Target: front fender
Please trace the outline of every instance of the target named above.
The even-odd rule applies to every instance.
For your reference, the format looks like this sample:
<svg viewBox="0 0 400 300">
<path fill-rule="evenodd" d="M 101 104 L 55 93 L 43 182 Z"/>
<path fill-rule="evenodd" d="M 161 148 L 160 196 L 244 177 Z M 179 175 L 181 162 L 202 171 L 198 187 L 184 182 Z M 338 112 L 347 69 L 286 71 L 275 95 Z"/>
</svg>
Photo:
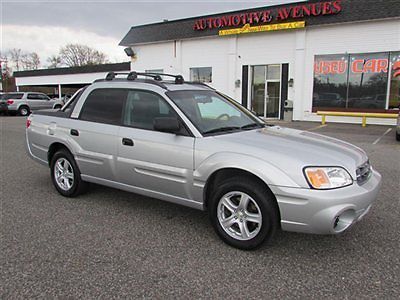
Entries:
<svg viewBox="0 0 400 300">
<path fill-rule="evenodd" d="M 216 171 L 227 168 L 234 168 L 243 170 L 253 174 L 263 180 L 268 185 L 273 186 L 294 187 L 296 188 L 301 187 L 282 170 L 271 164 L 258 158 L 238 153 L 230 152 L 221 152 L 212 155 L 200 163 L 194 172 L 194 184 L 198 186 L 204 186 L 208 178 Z"/>
</svg>

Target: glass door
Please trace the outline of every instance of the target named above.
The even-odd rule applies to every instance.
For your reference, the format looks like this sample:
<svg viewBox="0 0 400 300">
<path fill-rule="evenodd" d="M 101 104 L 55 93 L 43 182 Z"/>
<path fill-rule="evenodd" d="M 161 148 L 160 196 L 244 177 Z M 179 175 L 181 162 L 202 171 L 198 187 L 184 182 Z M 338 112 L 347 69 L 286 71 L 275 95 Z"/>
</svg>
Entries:
<svg viewBox="0 0 400 300">
<path fill-rule="evenodd" d="M 252 66 L 252 95 L 251 108 L 258 116 L 266 118 L 280 118 L 280 107 L 281 103 L 280 99 L 281 81 L 281 65 L 278 64 L 274 65 Z"/>
</svg>

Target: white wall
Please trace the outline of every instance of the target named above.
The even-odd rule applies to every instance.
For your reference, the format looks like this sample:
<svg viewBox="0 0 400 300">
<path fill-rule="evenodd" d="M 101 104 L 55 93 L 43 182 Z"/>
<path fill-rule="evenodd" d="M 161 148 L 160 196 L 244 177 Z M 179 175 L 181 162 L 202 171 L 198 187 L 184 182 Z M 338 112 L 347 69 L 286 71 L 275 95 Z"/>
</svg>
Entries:
<svg viewBox="0 0 400 300">
<path fill-rule="evenodd" d="M 143 71 L 147 69 L 163 69 L 165 73 L 182 74 L 186 80 L 190 79 L 189 68 L 194 67 L 212 67 L 212 86 L 240 101 L 242 86 L 236 89 L 235 81 L 242 78 L 242 65 L 257 65 L 289 63 L 289 79 L 294 78 L 294 87 L 289 87 L 287 98 L 294 101 L 294 120 L 300 120 L 319 121 L 321 117 L 312 114 L 313 72 L 314 56 L 324 54 L 358 53 L 371 52 L 400 51 L 400 19 L 395 19 L 387 20 L 309 27 L 301 30 L 248 34 L 236 36 L 218 36 L 187 40 L 177 41 L 175 47 L 174 42 L 167 42 L 136 46 L 132 48 L 137 52 L 137 60 L 130 65 L 132 70 Z M 394 124 L 395 120 L 381 119 L 373 119 L 368 123 L 389 124 Z M 329 118 L 339 122 L 359 122 L 359 119 L 345 118 Z"/>
<path fill-rule="evenodd" d="M 16 77 L 16 86 L 39 85 L 55 85 L 62 84 L 60 85 L 71 84 L 88 84 L 92 83 L 95 79 L 103 79 L 107 76 L 107 72 L 100 72 L 98 73 L 92 73 L 74 74 L 60 75 L 42 76 L 20 77 Z M 119 72 L 129 72 L 129 70 L 124 71 Z"/>
</svg>

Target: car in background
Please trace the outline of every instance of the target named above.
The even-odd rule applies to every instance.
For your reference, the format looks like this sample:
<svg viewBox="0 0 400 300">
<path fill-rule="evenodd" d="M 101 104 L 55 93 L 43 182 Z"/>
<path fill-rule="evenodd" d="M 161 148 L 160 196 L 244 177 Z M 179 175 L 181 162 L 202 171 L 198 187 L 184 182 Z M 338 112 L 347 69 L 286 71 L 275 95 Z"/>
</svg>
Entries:
<svg viewBox="0 0 400 300">
<path fill-rule="evenodd" d="M 43 109 L 60 109 L 64 104 L 61 100 L 57 99 L 56 100 L 52 99 L 43 93 L 33 92 L 13 92 L 1 95 L 2 102 L 6 101 L 8 112 L 12 114 L 17 114 L 21 116 L 25 116 L 29 115 L 31 111 Z"/>
</svg>

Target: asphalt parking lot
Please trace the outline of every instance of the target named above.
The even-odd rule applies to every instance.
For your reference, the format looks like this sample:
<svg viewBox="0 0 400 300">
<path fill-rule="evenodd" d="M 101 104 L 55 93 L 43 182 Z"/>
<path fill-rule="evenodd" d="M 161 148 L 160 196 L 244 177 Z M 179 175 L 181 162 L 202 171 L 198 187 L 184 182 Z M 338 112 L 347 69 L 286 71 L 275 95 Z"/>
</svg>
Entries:
<svg viewBox="0 0 400 300">
<path fill-rule="evenodd" d="M 88 193 L 74 199 L 64 198 L 57 193 L 51 183 L 48 169 L 34 162 L 26 155 L 24 145 L 25 117 L 0 117 L 1 211 L 1 264 L 0 299 L 27 298 L 257 298 L 346 298 L 354 299 L 365 298 L 398 299 L 400 295 L 400 143 L 395 141 L 394 127 L 329 124 L 324 127 L 308 122 L 279 123 L 284 126 L 307 130 L 343 139 L 359 146 L 366 150 L 374 167 L 383 175 L 383 186 L 376 203 L 366 217 L 344 234 L 337 236 L 321 236 L 279 232 L 273 243 L 251 252 L 240 251 L 224 244 L 213 231 L 206 213 L 149 198 L 112 189 L 93 185 Z"/>
</svg>

